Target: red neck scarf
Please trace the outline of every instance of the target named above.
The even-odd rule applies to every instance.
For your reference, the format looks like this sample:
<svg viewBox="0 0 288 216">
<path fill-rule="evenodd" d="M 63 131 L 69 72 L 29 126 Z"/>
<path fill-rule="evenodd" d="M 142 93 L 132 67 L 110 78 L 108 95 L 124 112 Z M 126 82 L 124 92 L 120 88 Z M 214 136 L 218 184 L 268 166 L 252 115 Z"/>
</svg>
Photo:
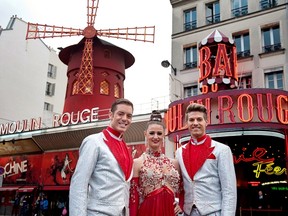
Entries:
<svg viewBox="0 0 288 216">
<path fill-rule="evenodd" d="M 133 161 L 132 157 L 129 151 L 125 142 L 121 139 L 121 141 L 116 139 L 111 136 L 111 134 L 119 138 L 121 138 L 121 134 L 117 131 L 111 128 L 112 127 L 108 127 L 102 131 L 104 133 L 105 137 L 104 141 L 107 145 L 117 161 L 123 172 L 125 176 L 125 180 L 127 181 L 128 180 L 130 176 L 132 171 Z"/>
<path fill-rule="evenodd" d="M 187 143 L 185 148 L 183 148 L 182 153 L 183 160 L 187 171 L 191 179 L 194 180 L 194 176 L 197 172 L 202 166 L 206 160 L 212 153 L 215 147 L 211 147 L 211 140 L 210 136 L 206 135 L 205 135 L 199 139 L 195 139 L 191 138 L 189 142 Z M 196 145 L 198 144 L 196 143 L 202 143 L 200 144 Z"/>
</svg>

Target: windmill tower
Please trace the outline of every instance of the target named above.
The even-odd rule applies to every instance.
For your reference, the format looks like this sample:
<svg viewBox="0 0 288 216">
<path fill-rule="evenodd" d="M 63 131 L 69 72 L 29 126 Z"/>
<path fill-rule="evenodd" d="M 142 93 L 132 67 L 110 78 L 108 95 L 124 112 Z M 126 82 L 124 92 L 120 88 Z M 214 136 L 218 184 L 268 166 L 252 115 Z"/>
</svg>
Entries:
<svg viewBox="0 0 288 216">
<path fill-rule="evenodd" d="M 116 98 L 124 97 L 124 88 L 123 84 L 125 79 L 125 70 L 134 64 L 135 59 L 132 54 L 125 50 L 99 38 L 100 37 L 106 37 L 154 43 L 155 26 L 111 29 L 104 29 L 96 30 L 94 27 L 96 14 L 98 8 L 99 0 L 87 0 L 87 27 L 84 29 L 69 28 L 43 24 L 28 23 L 26 39 L 34 39 L 73 36 L 85 36 L 78 44 L 69 46 L 60 51 L 59 56 L 61 61 L 68 66 L 67 74 L 68 80 L 63 113 L 67 112 L 75 114 L 84 110 L 99 107 L 99 110 L 103 110 L 108 109 Z"/>
</svg>

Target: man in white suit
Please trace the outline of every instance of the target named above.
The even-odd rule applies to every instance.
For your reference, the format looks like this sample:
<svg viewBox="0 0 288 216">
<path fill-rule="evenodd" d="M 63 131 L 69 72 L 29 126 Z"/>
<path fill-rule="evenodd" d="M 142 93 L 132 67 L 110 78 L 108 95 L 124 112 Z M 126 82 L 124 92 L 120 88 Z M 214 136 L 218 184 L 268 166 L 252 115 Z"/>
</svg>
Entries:
<svg viewBox="0 0 288 216">
<path fill-rule="evenodd" d="M 190 132 L 191 138 L 188 143 L 179 148 L 176 153 L 176 156 L 180 165 L 182 174 L 184 189 L 184 201 L 182 198 L 183 209 L 186 216 L 235 216 L 236 210 L 237 191 L 235 170 L 234 167 L 232 152 L 228 146 L 213 140 L 206 134 L 207 120 L 207 110 L 205 106 L 196 103 L 192 103 L 187 107 L 185 115 L 189 132 Z"/>
<path fill-rule="evenodd" d="M 69 199 L 69 215 L 72 216 L 108 216 L 127 216 L 129 211 L 129 193 L 130 181 L 132 174 L 133 159 L 123 139 L 123 134 L 131 124 L 133 111 L 133 105 L 128 99 L 118 99 L 112 104 L 110 114 L 109 112 L 110 125 L 100 133 L 91 135 L 85 138 L 82 143 L 79 150 L 79 157 L 76 168 L 71 180 Z"/>
</svg>

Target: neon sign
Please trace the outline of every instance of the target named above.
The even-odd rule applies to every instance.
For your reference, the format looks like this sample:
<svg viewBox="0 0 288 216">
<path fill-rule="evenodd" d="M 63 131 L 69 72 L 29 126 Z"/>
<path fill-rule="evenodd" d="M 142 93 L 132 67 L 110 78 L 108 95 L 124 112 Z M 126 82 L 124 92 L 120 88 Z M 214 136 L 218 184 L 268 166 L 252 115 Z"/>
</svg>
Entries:
<svg viewBox="0 0 288 216">
<path fill-rule="evenodd" d="M 210 97 L 203 97 L 202 95 L 198 97 L 191 97 L 191 101 L 184 100 L 174 105 L 170 106 L 165 115 L 166 125 L 168 133 L 186 129 L 185 118 L 185 108 L 191 103 L 195 102 L 203 104 L 206 106 L 208 115 L 208 124 L 222 124 L 242 122 L 246 123 L 249 122 L 278 123 L 288 125 L 288 95 L 285 95 L 283 91 L 275 91 L 272 93 L 254 90 L 249 93 L 249 90 L 237 90 L 233 95 L 230 91 L 231 96 L 223 93 L 218 95 L 206 94 L 205 96 L 212 96 Z M 212 105 L 217 105 L 217 110 L 213 108 L 213 112 L 215 111 L 218 113 L 214 113 L 212 118 Z"/>
<path fill-rule="evenodd" d="M 254 173 L 256 178 L 259 178 L 260 174 L 263 173 L 267 174 L 268 175 L 282 175 L 283 173 L 287 174 L 287 170 L 286 168 L 282 168 L 278 166 L 273 167 L 274 163 L 275 162 L 267 162 L 259 161 L 261 162 L 252 163 L 254 164 L 252 165 L 257 167 L 256 170 L 253 170 Z M 263 167 L 264 165 L 264 169 Z"/>
<path fill-rule="evenodd" d="M 237 164 L 241 162 L 241 161 L 246 162 L 258 161 L 260 162 L 267 163 L 272 162 L 276 159 L 273 158 L 265 159 L 262 157 L 266 154 L 267 150 L 263 148 L 257 148 L 253 151 L 252 156 L 253 157 L 247 158 L 245 157 L 244 154 L 239 155 L 238 159 L 234 154 L 233 156 L 234 164 Z"/>
<path fill-rule="evenodd" d="M 283 173 L 287 174 L 287 170 L 286 168 L 282 168 L 279 166 L 277 166 L 273 167 L 275 159 L 276 158 L 269 158 L 265 159 L 263 158 L 267 151 L 265 148 L 257 148 L 253 151 L 252 156 L 253 157 L 248 158 L 244 156 L 244 153 L 240 155 L 239 155 L 238 159 L 234 154 L 233 156 L 234 164 L 237 164 L 241 162 L 250 162 L 257 161 L 251 165 L 256 167 L 255 171 L 254 169 L 253 172 L 255 173 L 255 177 L 258 178 L 259 178 L 261 173 L 264 173 L 268 175 L 282 175 Z"/>
<path fill-rule="evenodd" d="M 236 48 L 234 44 L 214 43 L 213 45 L 209 45 L 203 46 L 199 49 L 199 58 L 200 56 L 199 65 L 200 76 L 198 81 L 202 94 L 205 94 L 209 92 L 216 92 L 219 90 L 228 89 L 232 89 L 237 87 L 238 76 L 237 67 L 237 55 Z"/>
</svg>

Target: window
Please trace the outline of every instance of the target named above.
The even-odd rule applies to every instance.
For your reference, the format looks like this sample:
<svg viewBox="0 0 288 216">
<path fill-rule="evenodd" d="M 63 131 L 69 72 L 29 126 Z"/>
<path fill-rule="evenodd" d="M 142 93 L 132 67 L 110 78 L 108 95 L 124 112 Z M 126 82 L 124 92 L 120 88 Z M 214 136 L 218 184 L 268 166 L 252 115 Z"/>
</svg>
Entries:
<svg viewBox="0 0 288 216">
<path fill-rule="evenodd" d="M 266 9 L 277 6 L 277 0 L 260 0 L 260 8 L 263 9 L 261 10 Z"/>
<path fill-rule="evenodd" d="M 6 28 L 7 29 L 12 29 L 14 25 L 16 17 L 16 14 L 14 18 L 14 15 L 12 20 L 11 18 Z"/>
<path fill-rule="evenodd" d="M 104 58 L 110 59 L 111 57 L 111 51 L 107 49 L 105 49 L 104 52 Z"/>
<path fill-rule="evenodd" d="M 46 82 L 46 95 L 49 96 L 53 96 L 55 92 L 55 84 L 48 82 Z"/>
<path fill-rule="evenodd" d="M 57 67 L 51 64 L 48 64 L 48 71 L 47 76 L 51 78 L 56 78 L 56 75 Z"/>
<path fill-rule="evenodd" d="M 282 89 L 283 91 L 283 71 L 277 71 L 275 72 L 267 73 L 265 74 L 265 78 L 266 88 L 278 89 Z"/>
<path fill-rule="evenodd" d="M 249 33 L 244 33 L 246 34 L 236 35 L 235 34 L 234 39 L 237 51 L 237 57 L 245 57 L 250 56 L 250 42 Z"/>
<path fill-rule="evenodd" d="M 53 111 L 53 105 L 49 103 L 45 102 L 44 103 L 44 110 L 49 111 Z"/>
<path fill-rule="evenodd" d="M 109 83 L 105 80 L 101 82 L 100 85 L 100 94 L 107 95 L 109 95 Z"/>
<path fill-rule="evenodd" d="M 193 47 L 188 47 L 184 49 L 184 53 L 185 57 L 184 67 L 185 69 L 192 68 L 196 68 L 197 66 L 197 61 L 198 57 L 197 52 L 198 54 L 197 47 L 198 46 L 191 46 Z"/>
<path fill-rule="evenodd" d="M 239 89 L 243 89 L 252 88 L 252 84 L 251 86 L 252 80 L 252 76 L 246 76 L 244 77 L 239 77 Z"/>
<path fill-rule="evenodd" d="M 262 29 L 262 34 L 263 48 L 263 52 L 265 53 L 273 51 L 277 51 L 277 50 L 281 49 L 280 35 L 280 31 L 279 26 L 275 26 L 273 27 Z"/>
<path fill-rule="evenodd" d="M 184 30 L 187 31 L 193 29 L 197 27 L 197 15 L 196 8 L 193 8 L 193 9 L 185 11 L 184 14 L 184 20 L 185 18 L 184 25 Z"/>
<path fill-rule="evenodd" d="M 232 0 L 232 15 L 235 17 L 241 16 L 247 14 L 248 12 L 248 5 L 247 0 Z"/>
<path fill-rule="evenodd" d="M 120 88 L 119 84 L 115 84 L 114 87 L 114 96 L 115 98 L 119 98 L 120 96 Z"/>
<path fill-rule="evenodd" d="M 219 1 L 217 1 L 212 3 L 206 4 L 206 20 L 207 24 L 215 23 L 220 22 L 220 8 Z"/>
<path fill-rule="evenodd" d="M 198 93 L 198 87 L 197 85 L 193 85 L 193 86 L 184 87 L 184 94 L 185 98 L 192 96 L 196 96 Z"/>
</svg>

